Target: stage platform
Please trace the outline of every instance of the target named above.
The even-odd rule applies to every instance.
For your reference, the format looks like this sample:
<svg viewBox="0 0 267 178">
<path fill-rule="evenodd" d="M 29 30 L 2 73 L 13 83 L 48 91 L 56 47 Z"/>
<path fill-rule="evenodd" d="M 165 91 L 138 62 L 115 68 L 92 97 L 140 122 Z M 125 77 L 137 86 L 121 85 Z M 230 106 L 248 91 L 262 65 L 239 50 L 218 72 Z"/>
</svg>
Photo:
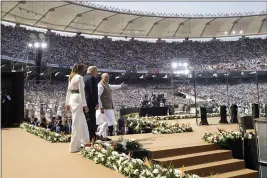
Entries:
<svg viewBox="0 0 267 178">
<path fill-rule="evenodd" d="M 71 178 L 75 177 L 84 178 L 92 177 L 105 178 L 120 178 L 124 177 L 114 171 L 94 163 L 90 160 L 82 158 L 82 156 L 77 154 L 72 154 L 68 152 L 69 143 L 51 143 L 38 137 L 26 132 L 19 128 L 12 128 L 8 129 L 2 129 L 2 173 L 3 177 L 14 178 L 18 177 L 23 178 L 36 178 L 34 177 L 43 178 L 51 177 L 64 178 Z M 129 139 L 133 138 L 139 140 L 143 144 L 145 148 L 155 153 L 154 156 L 160 159 L 160 154 L 165 153 L 164 150 L 179 149 L 198 146 L 203 147 L 210 147 L 210 144 L 208 144 L 201 139 L 205 132 L 216 132 L 218 127 L 222 128 L 228 131 L 233 130 L 237 130 L 237 124 L 225 124 L 205 126 L 197 126 L 195 119 L 179 119 L 179 123 L 190 123 L 194 130 L 194 132 L 173 134 L 146 134 L 128 135 L 124 136 L 125 139 Z M 220 118 L 208 118 L 209 123 L 217 124 Z M 119 136 L 115 136 L 111 139 L 115 140 L 119 138 Z M 167 121 L 170 122 L 175 122 L 178 120 Z"/>
<path fill-rule="evenodd" d="M 189 124 L 193 127 L 194 131 L 194 132 L 181 133 L 173 134 L 143 134 L 125 135 L 123 136 L 125 139 L 129 139 L 134 138 L 140 141 L 141 145 L 142 143 L 144 147 L 145 148 L 152 151 L 153 150 L 168 148 L 182 147 L 189 146 L 207 144 L 207 142 L 203 141 L 202 138 L 203 137 L 205 133 L 214 132 L 218 132 L 217 128 L 222 128 L 226 130 L 227 131 L 237 131 L 238 129 L 238 124 L 218 124 L 220 119 L 219 117 L 214 117 L 212 118 L 208 118 L 209 126 L 198 126 L 196 123 L 196 119 L 180 119 L 176 120 L 160 121 L 163 122 L 174 123 L 178 122 L 180 123 Z M 111 138 L 115 140 L 122 136 L 120 136 L 115 136 Z M 198 122 L 200 122 L 200 118 L 198 118 Z"/>
</svg>

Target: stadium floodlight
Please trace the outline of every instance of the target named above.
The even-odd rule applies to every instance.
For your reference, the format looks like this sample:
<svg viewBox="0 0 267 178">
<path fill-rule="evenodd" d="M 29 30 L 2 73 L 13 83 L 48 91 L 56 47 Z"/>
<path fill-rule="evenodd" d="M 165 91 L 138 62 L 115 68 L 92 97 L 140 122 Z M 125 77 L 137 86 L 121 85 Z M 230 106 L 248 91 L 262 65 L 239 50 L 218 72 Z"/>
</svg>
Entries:
<svg viewBox="0 0 267 178">
<path fill-rule="evenodd" d="M 31 47 L 29 48 L 33 47 L 33 44 L 32 43 L 28 43 L 28 47 Z"/>
<path fill-rule="evenodd" d="M 182 63 L 177 64 L 180 66 L 182 66 Z"/>
<path fill-rule="evenodd" d="M 42 41 L 41 46 L 42 48 L 46 48 L 47 47 L 47 43 L 43 42 Z"/>
<path fill-rule="evenodd" d="M 35 42 L 34 45 L 35 48 L 39 48 L 40 44 L 37 42 Z"/>
<path fill-rule="evenodd" d="M 174 69 L 178 67 L 176 66 L 178 66 L 176 62 L 174 62 L 172 64 L 172 68 Z"/>
<path fill-rule="evenodd" d="M 236 34 L 236 31 L 233 31 L 232 34 Z"/>
<path fill-rule="evenodd" d="M 226 31 L 224 33 L 226 36 L 228 32 Z"/>
<path fill-rule="evenodd" d="M 187 63 L 183 63 L 183 66 L 186 67 L 189 65 Z"/>
<path fill-rule="evenodd" d="M 240 34 L 243 34 L 243 30 L 240 30 Z"/>
</svg>

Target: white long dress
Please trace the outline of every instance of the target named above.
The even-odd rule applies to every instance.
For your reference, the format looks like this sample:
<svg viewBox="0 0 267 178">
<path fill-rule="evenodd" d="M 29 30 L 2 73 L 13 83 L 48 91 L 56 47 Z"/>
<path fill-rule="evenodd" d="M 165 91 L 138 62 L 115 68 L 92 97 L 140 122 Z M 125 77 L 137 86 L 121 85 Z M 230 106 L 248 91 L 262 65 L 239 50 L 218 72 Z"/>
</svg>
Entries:
<svg viewBox="0 0 267 178">
<path fill-rule="evenodd" d="M 96 112 L 96 125 L 99 125 L 103 123 L 103 122 L 107 122 L 109 127 L 115 125 L 116 121 L 115 120 L 115 116 L 114 109 L 104 109 L 104 114 L 101 113 L 100 109 L 98 109 Z M 104 90 L 104 88 L 100 82 L 98 85 L 98 100 L 99 108 L 103 108 L 102 107 L 102 105 L 101 96 Z M 121 85 L 110 85 L 109 84 L 110 90 L 114 90 L 119 89 L 123 86 Z"/>
<path fill-rule="evenodd" d="M 71 152 L 75 152 L 80 151 L 81 147 L 82 144 L 86 144 L 89 143 L 89 133 L 87 124 L 85 116 L 83 111 L 83 107 L 87 105 L 84 92 L 84 82 L 83 77 L 77 74 L 76 74 L 69 83 L 68 88 L 66 100 L 66 105 L 69 105 L 71 110 L 72 116 L 72 127 L 71 140 L 69 150 Z M 79 90 L 79 93 L 71 93 L 71 90 Z"/>
</svg>

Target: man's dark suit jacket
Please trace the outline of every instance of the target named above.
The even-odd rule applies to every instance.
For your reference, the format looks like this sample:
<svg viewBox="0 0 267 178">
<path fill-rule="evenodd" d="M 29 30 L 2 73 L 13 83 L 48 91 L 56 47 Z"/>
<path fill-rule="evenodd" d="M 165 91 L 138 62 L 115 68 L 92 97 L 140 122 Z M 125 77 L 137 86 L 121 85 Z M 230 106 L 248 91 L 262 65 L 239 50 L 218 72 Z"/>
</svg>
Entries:
<svg viewBox="0 0 267 178">
<path fill-rule="evenodd" d="M 88 110 L 93 109 L 95 109 L 96 105 L 98 105 L 98 89 L 97 85 L 98 85 L 96 80 L 91 74 L 87 74 L 84 76 L 85 90 L 85 96 L 88 108 L 90 109 Z"/>
</svg>

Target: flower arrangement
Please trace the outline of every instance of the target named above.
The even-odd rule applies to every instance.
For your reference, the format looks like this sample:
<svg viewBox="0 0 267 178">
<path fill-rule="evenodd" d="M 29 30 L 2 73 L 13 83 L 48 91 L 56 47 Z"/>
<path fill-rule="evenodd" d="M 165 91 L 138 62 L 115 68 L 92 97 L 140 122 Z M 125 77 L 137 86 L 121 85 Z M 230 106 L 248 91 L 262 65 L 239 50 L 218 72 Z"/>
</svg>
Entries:
<svg viewBox="0 0 267 178">
<path fill-rule="evenodd" d="M 178 133 L 189 132 L 193 132 L 193 128 L 188 124 L 181 124 L 177 123 L 169 124 L 164 123 L 160 125 L 152 130 L 152 133 L 157 134 L 167 134 Z"/>
<path fill-rule="evenodd" d="M 55 132 L 52 132 L 48 129 L 43 128 L 34 126 L 27 123 L 23 123 L 19 126 L 24 130 L 41 138 L 51 142 L 53 143 L 56 142 L 70 142 L 71 136 L 72 135 L 67 135 L 59 134 Z"/>
<path fill-rule="evenodd" d="M 244 139 L 250 139 L 255 138 L 255 134 L 253 132 L 245 133 L 243 137 L 243 135 L 242 132 L 238 131 L 232 131 L 228 132 L 222 129 L 218 128 L 218 131 L 220 132 L 210 133 L 205 133 L 205 136 L 204 134 L 203 139 L 209 143 L 214 143 L 222 145 L 227 145 L 231 142 L 233 142 Z"/>
<path fill-rule="evenodd" d="M 107 149 L 107 148 L 111 148 L 116 151 L 120 152 L 131 151 L 137 150 L 142 148 L 142 146 L 138 141 L 138 140 L 133 139 L 127 140 L 122 138 L 124 137 L 122 137 L 117 141 L 107 141 L 105 142 L 98 140 L 94 143 L 98 145 L 99 145 L 104 148 Z M 93 146 L 91 145 L 93 144 L 88 144 L 84 146 L 87 147 Z"/>
<path fill-rule="evenodd" d="M 181 115 L 176 115 L 162 116 L 158 116 L 142 117 L 137 116 L 139 115 L 133 114 L 128 114 L 130 115 L 126 115 L 126 117 L 130 118 L 134 117 L 132 118 L 137 118 L 149 120 L 173 120 L 182 119 L 195 118 L 195 114 Z M 217 117 L 221 115 L 218 113 L 207 113 L 207 116 L 210 117 Z"/>
<path fill-rule="evenodd" d="M 143 118 L 135 117 L 137 118 L 128 118 L 126 124 L 128 128 L 132 128 L 134 131 L 134 133 L 146 133 L 163 134 L 180 133 L 187 132 L 191 132 L 193 131 L 192 127 L 188 124 L 183 124 L 175 123 L 171 124 L 167 123 L 163 123 L 156 120 L 154 120 Z"/>
<path fill-rule="evenodd" d="M 157 164 L 153 164 L 151 160 L 147 160 L 143 161 L 140 159 L 134 159 L 129 155 L 123 153 L 121 154 L 114 150 L 114 147 L 108 145 L 105 149 L 101 144 L 95 143 L 94 145 L 89 147 L 85 147 L 81 152 L 84 157 L 94 161 L 97 164 L 101 164 L 122 174 L 128 177 L 133 178 L 162 178 L 160 177 L 169 178 L 199 178 L 199 176 L 186 174 L 179 170 L 172 167 L 167 168 L 163 168 L 163 167 Z"/>
</svg>

